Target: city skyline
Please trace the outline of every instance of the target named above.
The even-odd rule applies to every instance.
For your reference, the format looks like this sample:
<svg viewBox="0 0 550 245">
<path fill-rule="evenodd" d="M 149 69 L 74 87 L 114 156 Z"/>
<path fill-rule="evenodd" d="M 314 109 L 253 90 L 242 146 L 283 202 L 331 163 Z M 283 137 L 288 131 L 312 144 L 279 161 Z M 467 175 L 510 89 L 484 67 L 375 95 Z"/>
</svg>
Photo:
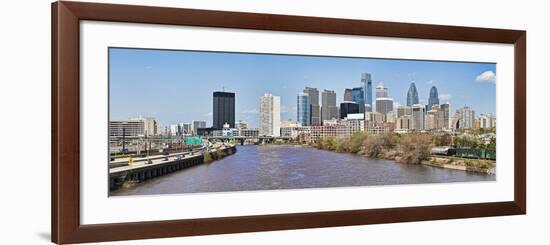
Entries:
<svg viewBox="0 0 550 245">
<path fill-rule="evenodd" d="M 212 93 L 216 91 L 235 92 L 235 120 L 247 121 L 254 128 L 259 127 L 259 98 L 267 92 L 281 98 L 281 120 L 297 120 L 296 95 L 308 87 L 317 89 L 319 95 L 318 104 L 322 104 L 320 91 L 331 90 L 335 92 L 337 105 L 344 101 L 344 90 L 362 86 L 361 79 L 362 73 L 370 73 L 373 86 L 377 86 L 382 82 L 389 92 L 394 101 L 402 105 L 406 103 L 407 93 L 411 82 L 415 82 L 420 103 L 427 105 L 431 87 L 436 86 L 439 93 L 439 99 L 442 104 L 448 101 L 453 105 L 453 111 L 464 106 L 469 106 L 479 114 L 495 114 L 496 92 L 495 64 L 436 61 L 425 61 L 303 56 L 183 51 L 174 51 L 110 48 L 110 120 L 142 116 L 152 116 L 158 119 L 164 126 L 196 120 L 204 120 L 208 126 L 212 126 Z"/>
</svg>

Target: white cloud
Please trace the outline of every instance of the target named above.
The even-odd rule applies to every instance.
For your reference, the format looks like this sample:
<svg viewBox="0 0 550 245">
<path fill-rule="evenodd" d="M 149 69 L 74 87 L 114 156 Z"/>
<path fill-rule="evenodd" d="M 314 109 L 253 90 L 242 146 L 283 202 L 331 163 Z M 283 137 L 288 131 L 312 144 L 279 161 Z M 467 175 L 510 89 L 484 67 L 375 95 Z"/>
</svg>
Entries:
<svg viewBox="0 0 550 245">
<path fill-rule="evenodd" d="M 213 114 L 213 112 L 209 112 L 202 115 L 205 117 L 211 117 Z"/>
<path fill-rule="evenodd" d="M 452 97 L 452 95 L 450 94 L 440 94 L 439 97 L 439 99 L 445 102 L 450 101 Z"/>
<path fill-rule="evenodd" d="M 496 83 L 496 75 L 493 71 L 489 70 L 487 70 L 476 77 L 476 81 L 481 82 L 492 83 Z"/>
</svg>

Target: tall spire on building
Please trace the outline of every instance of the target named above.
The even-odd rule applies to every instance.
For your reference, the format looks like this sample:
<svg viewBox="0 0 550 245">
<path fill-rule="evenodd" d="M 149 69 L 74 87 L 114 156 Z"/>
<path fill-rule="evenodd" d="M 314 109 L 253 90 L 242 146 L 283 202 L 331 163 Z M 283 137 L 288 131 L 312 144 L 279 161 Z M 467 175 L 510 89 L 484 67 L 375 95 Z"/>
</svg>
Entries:
<svg viewBox="0 0 550 245">
<path fill-rule="evenodd" d="M 418 93 L 414 82 L 413 81 L 410 85 L 407 95 L 407 106 L 411 106 L 415 104 L 419 104 L 419 102 Z"/>
<path fill-rule="evenodd" d="M 437 88 L 434 86 L 432 86 L 430 90 L 428 102 L 428 110 L 431 110 L 433 105 L 439 104 L 439 100 Z"/>
</svg>

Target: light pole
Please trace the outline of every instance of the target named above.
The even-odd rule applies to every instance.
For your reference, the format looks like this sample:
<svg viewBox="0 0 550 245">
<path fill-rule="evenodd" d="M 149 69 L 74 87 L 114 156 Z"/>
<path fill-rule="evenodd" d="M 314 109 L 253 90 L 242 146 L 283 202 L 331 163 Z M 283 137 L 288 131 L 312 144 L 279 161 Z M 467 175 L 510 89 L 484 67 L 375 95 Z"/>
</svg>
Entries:
<svg viewBox="0 0 550 245">
<path fill-rule="evenodd" d="M 125 139 L 126 133 L 126 122 L 123 122 L 122 125 L 122 152 L 125 153 L 126 151 Z"/>
</svg>

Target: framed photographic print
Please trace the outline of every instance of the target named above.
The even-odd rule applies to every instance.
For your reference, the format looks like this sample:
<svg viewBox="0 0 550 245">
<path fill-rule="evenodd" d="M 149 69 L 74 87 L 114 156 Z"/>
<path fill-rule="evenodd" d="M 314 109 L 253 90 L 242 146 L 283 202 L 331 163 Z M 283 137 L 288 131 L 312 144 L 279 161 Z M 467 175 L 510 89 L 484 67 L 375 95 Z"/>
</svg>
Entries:
<svg viewBox="0 0 550 245">
<path fill-rule="evenodd" d="M 526 31 L 310 17 L 59 1 L 52 4 L 52 240 L 58 244 L 292 229 L 525 214 L 525 131 Z"/>
</svg>

